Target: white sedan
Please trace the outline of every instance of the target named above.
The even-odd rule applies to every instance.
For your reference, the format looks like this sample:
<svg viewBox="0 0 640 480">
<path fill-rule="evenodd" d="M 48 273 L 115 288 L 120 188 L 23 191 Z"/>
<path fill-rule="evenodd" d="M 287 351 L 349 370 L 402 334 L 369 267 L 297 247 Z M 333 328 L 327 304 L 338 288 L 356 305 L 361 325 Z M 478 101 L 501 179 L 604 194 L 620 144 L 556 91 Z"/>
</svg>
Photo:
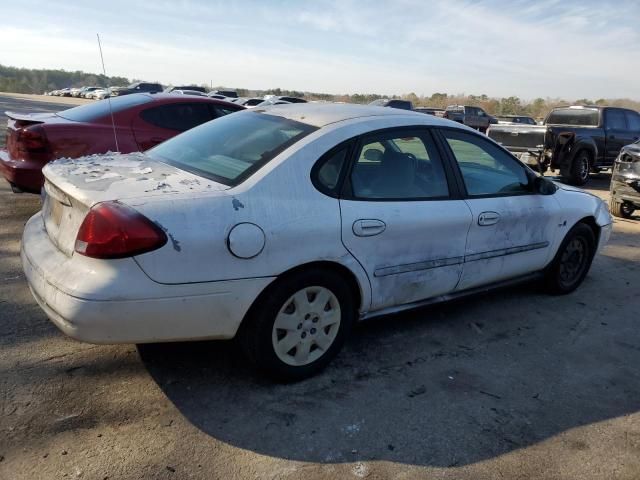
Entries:
<svg viewBox="0 0 640 480">
<path fill-rule="evenodd" d="M 65 333 L 79 340 L 96 343 L 135 343 L 240 337 L 247 355 L 264 371 L 281 380 L 296 380 L 316 373 L 338 353 L 354 321 L 444 300 L 538 276 L 552 293 L 571 293 L 583 280 L 597 251 L 608 241 L 612 221 L 605 204 L 594 195 L 541 178 L 497 144 L 465 126 L 435 117 L 392 108 L 326 104 L 295 104 L 239 112 L 196 127 L 142 154 L 113 154 L 53 162 L 45 168 L 44 209 L 27 222 L 22 243 L 22 262 L 33 295 L 51 320 Z"/>
</svg>

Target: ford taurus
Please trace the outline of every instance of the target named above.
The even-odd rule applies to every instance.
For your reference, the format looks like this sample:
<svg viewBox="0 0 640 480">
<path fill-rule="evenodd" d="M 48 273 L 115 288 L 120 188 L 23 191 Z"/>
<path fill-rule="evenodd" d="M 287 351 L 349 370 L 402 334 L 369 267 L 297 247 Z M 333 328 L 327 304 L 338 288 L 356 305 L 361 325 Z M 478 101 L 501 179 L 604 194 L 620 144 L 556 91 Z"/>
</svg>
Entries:
<svg viewBox="0 0 640 480">
<path fill-rule="evenodd" d="M 571 293 L 584 279 L 596 252 L 608 241 L 612 222 L 605 203 L 591 194 L 541 178 L 489 138 L 452 121 L 397 109 L 354 105 L 300 104 L 255 109 L 222 117 L 186 132 L 144 153 L 96 156 L 52 162 L 45 169 L 44 208 L 26 223 L 21 260 L 33 295 L 51 320 L 66 334 L 83 341 L 98 343 L 135 343 L 239 337 L 244 350 L 260 369 L 281 380 L 297 380 L 318 372 L 338 353 L 354 321 L 452 298 L 520 280 L 540 278 L 550 293 Z"/>
</svg>

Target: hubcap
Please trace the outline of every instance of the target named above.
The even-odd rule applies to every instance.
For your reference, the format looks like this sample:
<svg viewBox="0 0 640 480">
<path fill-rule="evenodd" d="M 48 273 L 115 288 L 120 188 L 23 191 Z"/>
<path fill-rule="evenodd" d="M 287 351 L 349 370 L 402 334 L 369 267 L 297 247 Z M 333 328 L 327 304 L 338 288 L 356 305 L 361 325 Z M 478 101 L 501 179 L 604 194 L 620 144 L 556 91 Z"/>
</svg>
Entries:
<svg viewBox="0 0 640 480">
<path fill-rule="evenodd" d="M 587 261 L 587 247 L 585 239 L 578 237 L 572 239 L 566 247 L 562 255 L 561 260 L 559 273 L 561 282 L 566 285 L 570 285 L 578 279 L 582 273 Z"/>
<path fill-rule="evenodd" d="M 581 161 L 580 168 L 580 175 L 582 179 L 584 179 L 588 177 L 589 171 L 589 163 L 588 158 L 583 156 L 580 161 Z"/>
<path fill-rule="evenodd" d="M 317 360 L 328 350 L 335 340 L 340 326 L 341 316 L 340 306 L 337 298 L 329 289 L 319 286 L 311 286 L 298 291 L 287 300 L 277 315 L 274 324 L 272 334 L 272 343 L 276 354 L 280 360 L 289 365 L 296 366 L 305 366 Z"/>
</svg>

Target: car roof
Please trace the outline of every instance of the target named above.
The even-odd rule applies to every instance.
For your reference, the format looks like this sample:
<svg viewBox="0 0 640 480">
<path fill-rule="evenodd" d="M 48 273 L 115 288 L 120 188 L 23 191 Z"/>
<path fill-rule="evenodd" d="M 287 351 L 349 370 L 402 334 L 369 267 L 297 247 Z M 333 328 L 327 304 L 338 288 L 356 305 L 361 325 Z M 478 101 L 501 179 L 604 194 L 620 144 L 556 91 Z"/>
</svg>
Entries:
<svg viewBox="0 0 640 480">
<path fill-rule="evenodd" d="M 271 105 L 252 110 L 258 113 L 262 112 L 319 127 L 325 126 L 333 123 L 367 117 L 373 117 L 408 116 L 415 117 L 416 123 L 430 125 L 450 125 L 449 121 L 407 110 L 386 107 L 352 104 L 341 104 L 294 103 L 285 105 Z"/>
</svg>

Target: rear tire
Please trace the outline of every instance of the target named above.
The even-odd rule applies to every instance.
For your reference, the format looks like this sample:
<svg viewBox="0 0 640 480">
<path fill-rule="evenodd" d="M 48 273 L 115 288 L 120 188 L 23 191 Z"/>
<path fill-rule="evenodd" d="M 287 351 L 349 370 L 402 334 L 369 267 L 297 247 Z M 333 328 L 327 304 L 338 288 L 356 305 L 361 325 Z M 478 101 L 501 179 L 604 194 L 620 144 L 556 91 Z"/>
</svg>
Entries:
<svg viewBox="0 0 640 480">
<path fill-rule="evenodd" d="M 562 172 L 562 175 L 566 177 L 568 181 L 571 185 L 580 186 L 585 185 L 589 179 L 589 174 L 593 163 L 591 158 L 591 154 L 586 150 L 582 150 L 577 153 L 572 162 L 568 172 Z"/>
<path fill-rule="evenodd" d="M 582 283 L 588 272 L 595 254 L 596 246 L 596 240 L 593 230 L 584 223 L 578 223 L 568 232 L 545 275 L 545 286 L 551 294 L 559 295 L 571 293 Z"/>
<path fill-rule="evenodd" d="M 356 306 L 350 285 L 337 273 L 330 270 L 308 270 L 294 273 L 277 280 L 253 305 L 242 326 L 239 337 L 243 351 L 255 368 L 278 381 L 287 382 L 298 381 L 319 373 L 337 355 L 349 333 L 356 317 Z"/>
<path fill-rule="evenodd" d="M 635 209 L 630 203 L 626 202 L 618 202 L 612 197 L 609 205 L 611 214 L 617 217 L 624 218 L 628 219 L 631 218 Z"/>
</svg>

